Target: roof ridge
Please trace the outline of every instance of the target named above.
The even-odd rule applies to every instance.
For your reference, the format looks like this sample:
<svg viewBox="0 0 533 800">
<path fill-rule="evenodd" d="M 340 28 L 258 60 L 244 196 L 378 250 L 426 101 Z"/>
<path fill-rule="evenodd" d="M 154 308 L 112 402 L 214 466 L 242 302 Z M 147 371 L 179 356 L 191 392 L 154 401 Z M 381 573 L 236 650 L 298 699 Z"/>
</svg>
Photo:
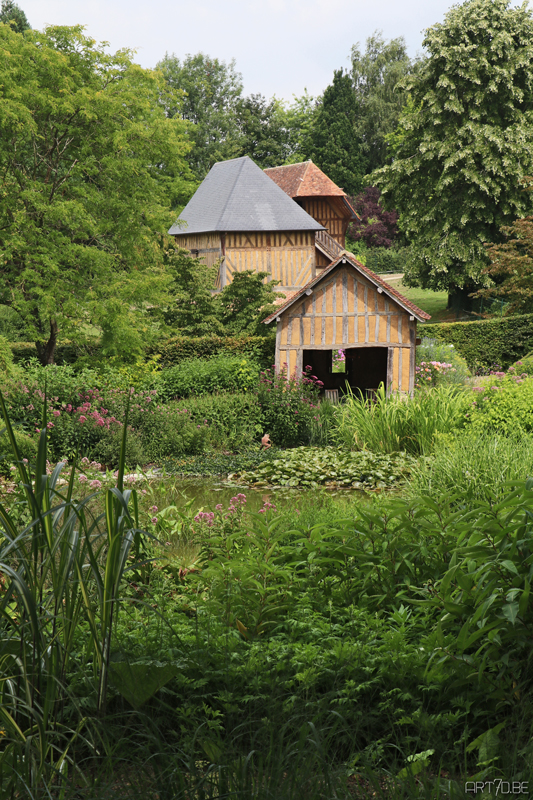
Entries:
<svg viewBox="0 0 533 800">
<path fill-rule="evenodd" d="M 324 269 L 296 292 L 271 314 L 262 320 L 265 325 L 271 322 L 288 308 L 324 277 L 328 274 L 339 264 L 348 262 L 365 276 L 369 278 L 384 289 L 392 300 L 403 306 L 405 310 L 413 312 L 416 316 L 420 317 L 422 321 L 430 319 L 431 315 L 428 314 L 406 298 L 398 291 L 382 278 L 364 265 L 355 258 L 353 254 L 345 250 Z"/>
<path fill-rule="evenodd" d="M 297 162 L 290 164 L 279 165 L 274 167 L 268 167 L 264 169 L 265 172 L 273 170 L 282 169 L 286 169 L 292 167 L 300 166 L 305 164 L 307 165 L 314 162 L 310 159 L 301 162 Z"/>
</svg>

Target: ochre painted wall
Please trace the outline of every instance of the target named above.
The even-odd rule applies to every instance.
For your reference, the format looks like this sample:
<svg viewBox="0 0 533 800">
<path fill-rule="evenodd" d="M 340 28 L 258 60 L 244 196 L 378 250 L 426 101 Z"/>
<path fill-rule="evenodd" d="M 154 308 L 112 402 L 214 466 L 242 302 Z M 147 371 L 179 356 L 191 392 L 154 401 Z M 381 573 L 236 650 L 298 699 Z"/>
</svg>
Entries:
<svg viewBox="0 0 533 800">
<path fill-rule="evenodd" d="M 301 369 L 303 349 L 326 350 L 373 346 L 389 348 L 392 353 L 390 383 L 391 390 L 412 391 L 414 380 L 414 352 L 416 336 L 416 320 L 410 318 L 410 314 L 374 286 L 371 282 L 350 267 L 340 267 L 314 287 L 311 294 L 305 296 L 281 314 L 277 327 L 276 364 L 279 369 L 286 365 L 290 374 Z"/>
</svg>

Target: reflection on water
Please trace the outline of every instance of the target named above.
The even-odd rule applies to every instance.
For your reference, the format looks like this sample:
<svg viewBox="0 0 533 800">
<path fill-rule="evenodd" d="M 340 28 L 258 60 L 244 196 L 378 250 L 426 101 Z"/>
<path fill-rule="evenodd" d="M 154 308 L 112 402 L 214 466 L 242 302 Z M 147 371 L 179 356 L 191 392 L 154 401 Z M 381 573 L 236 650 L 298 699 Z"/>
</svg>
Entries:
<svg viewBox="0 0 533 800">
<path fill-rule="evenodd" d="M 312 489 L 279 489 L 251 488 L 233 485 L 211 478 L 182 478 L 178 480 L 173 479 L 176 492 L 172 501 L 179 507 L 183 506 L 189 501 L 193 501 L 191 505 L 192 510 L 214 510 L 217 504 L 221 504 L 225 509 L 229 506 L 232 497 L 239 493 L 245 494 L 247 500 L 246 507 L 247 511 L 257 512 L 267 502 L 275 504 L 276 508 L 280 511 L 288 507 L 301 509 L 304 504 L 319 502 L 321 498 L 333 496 L 348 503 L 352 501 L 364 501 L 369 497 L 363 492 L 352 490 L 329 490 L 324 488 Z"/>
</svg>

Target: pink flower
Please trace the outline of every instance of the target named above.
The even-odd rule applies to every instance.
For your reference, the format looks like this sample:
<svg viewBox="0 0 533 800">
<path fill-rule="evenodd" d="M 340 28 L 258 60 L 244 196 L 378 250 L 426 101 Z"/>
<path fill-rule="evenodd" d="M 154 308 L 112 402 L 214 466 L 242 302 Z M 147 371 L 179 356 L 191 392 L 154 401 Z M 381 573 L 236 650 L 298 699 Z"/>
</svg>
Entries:
<svg viewBox="0 0 533 800">
<path fill-rule="evenodd" d="M 58 417 L 60 416 L 61 412 L 58 410 L 53 410 L 52 412 L 53 416 Z"/>
<path fill-rule="evenodd" d="M 218 511 L 222 511 L 223 509 L 223 508 L 222 504 L 217 504 L 215 507 L 216 510 Z"/>
<path fill-rule="evenodd" d="M 100 489 L 102 486 L 102 484 L 100 480 L 94 479 L 96 480 L 92 480 L 89 484 L 90 487 L 94 489 Z"/>
<path fill-rule="evenodd" d="M 82 425 L 86 420 L 87 418 L 85 416 L 81 415 L 80 414 L 79 421 Z"/>
<path fill-rule="evenodd" d="M 158 510 L 158 507 L 154 505 L 155 506 L 150 507 L 149 511 L 155 514 Z"/>
<path fill-rule="evenodd" d="M 158 518 L 154 516 L 154 517 L 151 518 L 151 521 L 154 525 L 157 524 L 158 520 Z"/>
<path fill-rule="evenodd" d="M 79 475 L 79 478 L 78 478 L 81 483 L 84 483 L 88 481 L 87 476 L 82 474 L 83 475 Z"/>
<path fill-rule="evenodd" d="M 54 427 L 54 423 L 50 422 L 47 423 L 47 428 L 50 429 Z"/>
</svg>

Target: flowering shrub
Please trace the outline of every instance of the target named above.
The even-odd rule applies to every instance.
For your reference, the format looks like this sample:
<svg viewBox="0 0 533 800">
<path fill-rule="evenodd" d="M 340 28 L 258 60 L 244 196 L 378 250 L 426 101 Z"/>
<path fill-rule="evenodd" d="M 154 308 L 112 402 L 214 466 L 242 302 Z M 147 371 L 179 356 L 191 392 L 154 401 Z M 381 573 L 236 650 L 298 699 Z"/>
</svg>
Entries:
<svg viewBox="0 0 533 800">
<path fill-rule="evenodd" d="M 432 370 L 435 379 L 431 384 L 423 376 L 421 385 L 464 384 L 471 375 L 466 361 L 455 348 L 453 344 L 446 344 L 434 339 L 423 337 L 421 343 L 416 349 L 416 362 L 419 367 L 430 365 L 436 363 L 443 365 L 448 365 L 446 369 Z"/>
<path fill-rule="evenodd" d="M 103 389 L 94 388 L 78 391 L 77 399 L 69 394 L 68 402 L 58 394 L 47 397 L 49 451 L 52 459 L 71 458 L 77 454 L 90 456 L 110 466 L 117 466 L 126 411 L 129 402 L 128 433 L 126 459 L 130 465 L 152 461 L 178 454 L 196 454 L 204 449 L 207 436 L 207 424 L 194 423 L 188 410 L 163 405 L 157 402 L 155 390 L 136 392 L 132 390 L 107 387 Z M 29 435 L 37 435 L 42 423 L 45 393 L 38 385 L 18 381 L 11 384 L 5 394 L 12 419 Z"/>
<path fill-rule="evenodd" d="M 445 363 L 437 361 L 427 362 L 423 361 L 416 366 L 415 383 L 415 388 L 420 389 L 435 386 L 444 381 L 445 377 L 456 372 L 456 368 L 450 363 Z"/>
<path fill-rule="evenodd" d="M 271 370 L 262 371 L 256 393 L 257 401 L 262 413 L 263 433 L 268 433 L 275 446 L 288 447 L 308 443 L 312 435 L 314 422 L 318 419 L 318 398 L 322 383 L 311 372 L 311 367 L 306 367 L 303 377 L 294 376 L 289 379 L 285 369 L 278 374 Z"/>
</svg>

